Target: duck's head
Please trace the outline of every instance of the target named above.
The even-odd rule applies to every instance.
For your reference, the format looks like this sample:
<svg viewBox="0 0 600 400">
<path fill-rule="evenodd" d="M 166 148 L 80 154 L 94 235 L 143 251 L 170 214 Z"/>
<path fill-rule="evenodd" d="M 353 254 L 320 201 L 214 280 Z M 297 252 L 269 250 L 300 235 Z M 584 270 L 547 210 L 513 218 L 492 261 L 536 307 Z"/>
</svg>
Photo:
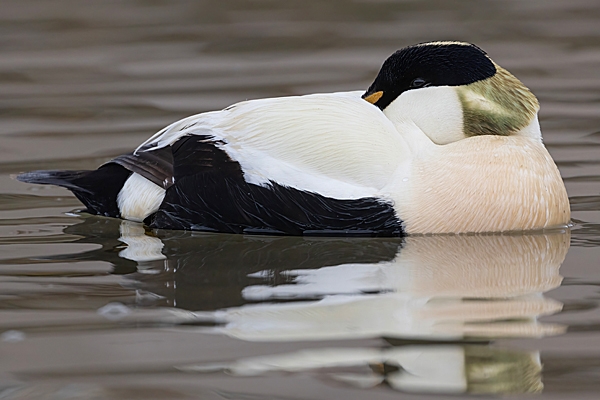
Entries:
<svg viewBox="0 0 600 400">
<path fill-rule="evenodd" d="M 510 73 L 496 64 L 478 47 L 472 44 L 460 42 L 430 42 L 410 46 L 397 51 L 385 61 L 375 80 L 362 97 L 382 110 L 391 121 L 398 124 L 409 119 L 428 135 L 432 141 L 438 144 L 446 144 L 477 135 L 517 135 L 541 139 L 537 113 L 540 105 L 529 89 Z"/>
</svg>

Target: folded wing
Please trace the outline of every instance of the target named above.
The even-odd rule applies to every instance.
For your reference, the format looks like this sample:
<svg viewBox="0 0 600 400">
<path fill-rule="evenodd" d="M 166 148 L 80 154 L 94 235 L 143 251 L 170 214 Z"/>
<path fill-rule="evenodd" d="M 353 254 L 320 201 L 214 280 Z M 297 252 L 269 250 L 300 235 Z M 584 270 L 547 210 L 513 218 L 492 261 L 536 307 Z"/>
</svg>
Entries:
<svg viewBox="0 0 600 400">
<path fill-rule="evenodd" d="M 225 151 L 229 157 L 240 165 L 246 182 L 266 187 L 274 182 L 284 186 L 341 199 L 354 199 L 377 194 L 388 184 L 391 177 L 401 163 L 409 161 L 410 155 L 405 142 L 389 120 L 375 107 L 361 99 L 359 92 L 338 93 L 256 100 L 239 103 L 222 111 L 202 114 L 182 120 L 164 129 L 137 149 L 135 154 L 144 157 L 162 148 L 173 145 L 183 137 L 194 135 L 213 140 L 216 146 Z"/>
</svg>

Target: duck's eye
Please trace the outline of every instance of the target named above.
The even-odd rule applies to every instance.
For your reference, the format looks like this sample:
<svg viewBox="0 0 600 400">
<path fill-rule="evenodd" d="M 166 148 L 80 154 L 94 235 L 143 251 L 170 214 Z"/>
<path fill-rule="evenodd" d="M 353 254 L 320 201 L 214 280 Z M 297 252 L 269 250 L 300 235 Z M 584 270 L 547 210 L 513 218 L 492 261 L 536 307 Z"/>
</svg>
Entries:
<svg viewBox="0 0 600 400">
<path fill-rule="evenodd" d="M 416 78 L 411 82 L 410 87 L 413 88 L 418 88 L 428 86 L 428 82 L 425 79 L 421 78 Z"/>
</svg>

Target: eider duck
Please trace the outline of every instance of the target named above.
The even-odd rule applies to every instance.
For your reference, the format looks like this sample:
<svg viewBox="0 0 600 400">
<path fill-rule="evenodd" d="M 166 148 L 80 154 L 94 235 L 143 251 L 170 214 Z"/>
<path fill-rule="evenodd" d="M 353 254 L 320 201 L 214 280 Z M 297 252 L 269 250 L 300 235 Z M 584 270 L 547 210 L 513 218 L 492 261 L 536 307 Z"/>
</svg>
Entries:
<svg viewBox="0 0 600 400">
<path fill-rule="evenodd" d="M 151 228 L 256 234 L 398 236 L 414 234 L 519 231 L 564 226 L 570 222 L 569 201 L 559 171 L 543 144 L 537 116 L 539 105 L 535 96 L 515 77 L 492 61 L 478 46 L 460 42 L 430 42 L 406 47 L 389 56 L 366 93 L 357 91 L 262 99 L 240 102 L 222 110 L 195 115 L 173 123 L 154 135 L 131 153 L 117 157 L 93 171 L 37 171 L 20 174 L 17 179 L 29 183 L 58 185 L 68 189 L 94 214 L 142 222 Z"/>
</svg>

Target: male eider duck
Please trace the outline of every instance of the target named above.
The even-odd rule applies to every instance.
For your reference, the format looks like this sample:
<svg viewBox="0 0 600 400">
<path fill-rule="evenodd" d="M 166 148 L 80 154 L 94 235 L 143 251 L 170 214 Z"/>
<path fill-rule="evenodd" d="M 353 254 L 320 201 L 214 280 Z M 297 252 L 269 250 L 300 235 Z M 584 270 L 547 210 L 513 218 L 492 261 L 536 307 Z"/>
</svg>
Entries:
<svg viewBox="0 0 600 400">
<path fill-rule="evenodd" d="M 93 171 L 34 171 L 17 176 L 23 182 L 60 185 L 73 192 L 90 213 L 142 222 L 151 228 L 262 234 L 399 236 L 410 234 L 518 231 L 564 226 L 570 221 L 569 201 L 559 171 L 543 144 L 537 114 L 539 107 L 536 97 L 514 76 L 493 62 L 478 46 L 459 42 L 430 42 L 402 48 L 387 59 L 367 92 L 345 92 L 243 101 L 221 110 L 192 116 L 165 127 L 131 153 L 117 157 Z"/>
</svg>

